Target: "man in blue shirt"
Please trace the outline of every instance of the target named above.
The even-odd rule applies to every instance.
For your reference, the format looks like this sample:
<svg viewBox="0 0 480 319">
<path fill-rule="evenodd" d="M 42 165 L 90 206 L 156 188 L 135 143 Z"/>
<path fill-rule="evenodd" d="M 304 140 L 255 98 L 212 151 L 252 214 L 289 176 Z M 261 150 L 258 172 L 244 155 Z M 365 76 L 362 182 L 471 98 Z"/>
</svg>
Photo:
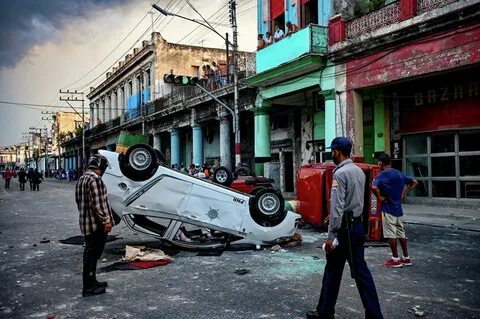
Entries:
<svg viewBox="0 0 480 319">
<path fill-rule="evenodd" d="M 372 188 L 376 196 L 381 203 L 382 215 L 383 237 L 389 239 L 389 243 L 392 253 L 392 258 L 386 261 L 384 265 L 390 267 L 412 266 L 412 263 L 408 253 L 407 244 L 403 223 L 402 199 L 404 199 L 411 190 L 417 186 L 418 182 L 414 179 L 391 167 L 391 158 L 386 154 L 382 154 L 379 158 L 379 164 L 381 172 L 376 179 Z M 400 241 L 404 256 L 400 259 L 398 255 L 397 244 L 397 239 Z"/>
</svg>

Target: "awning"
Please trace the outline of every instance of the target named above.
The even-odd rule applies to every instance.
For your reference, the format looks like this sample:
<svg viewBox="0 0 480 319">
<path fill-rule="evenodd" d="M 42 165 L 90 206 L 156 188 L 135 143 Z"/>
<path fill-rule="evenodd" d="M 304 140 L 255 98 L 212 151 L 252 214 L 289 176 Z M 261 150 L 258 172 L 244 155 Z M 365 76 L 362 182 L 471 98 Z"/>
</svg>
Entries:
<svg viewBox="0 0 480 319">
<path fill-rule="evenodd" d="M 283 0 L 271 0 L 270 5 L 270 19 L 273 20 L 285 12 L 285 4 Z"/>
</svg>

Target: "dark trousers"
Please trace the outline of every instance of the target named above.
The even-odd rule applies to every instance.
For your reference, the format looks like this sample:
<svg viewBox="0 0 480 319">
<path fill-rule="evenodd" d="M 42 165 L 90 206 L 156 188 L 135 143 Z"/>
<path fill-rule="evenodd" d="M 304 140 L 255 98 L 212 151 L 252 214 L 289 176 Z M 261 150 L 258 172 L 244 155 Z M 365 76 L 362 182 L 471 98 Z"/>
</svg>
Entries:
<svg viewBox="0 0 480 319">
<path fill-rule="evenodd" d="M 10 188 L 10 182 L 11 180 L 10 179 L 6 179 L 5 182 L 5 188 L 8 189 Z"/>
<path fill-rule="evenodd" d="M 25 182 L 20 182 L 20 190 L 23 191 L 25 190 Z"/>
<path fill-rule="evenodd" d="M 347 231 L 340 231 L 338 237 L 339 245 L 331 252 L 326 255 L 327 261 L 324 273 L 320 298 L 317 307 L 317 313 L 321 316 L 329 317 L 335 314 L 335 306 L 338 295 L 345 263 L 347 261 L 354 270 L 356 285 L 360 295 L 365 311 L 365 319 L 383 319 L 375 286 L 373 279 L 364 259 L 364 249 L 365 235 L 362 223 L 355 223 L 350 231 L 351 247 L 353 259 L 353 265 L 350 256 L 347 237 Z"/>
<path fill-rule="evenodd" d="M 107 238 L 108 234 L 103 231 L 103 227 L 95 232 L 84 236 L 85 242 L 85 247 L 83 255 L 83 285 L 84 289 L 89 289 L 93 288 L 95 277 L 97 261 L 101 256 L 103 252 Z"/>
<path fill-rule="evenodd" d="M 29 180 L 30 190 L 35 190 L 33 188 L 34 184 L 31 180 L 30 182 Z"/>
<path fill-rule="evenodd" d="M 35 191 L 39 191 L 39 183 L 33 183 L 33 190 Z"/>
</svg>

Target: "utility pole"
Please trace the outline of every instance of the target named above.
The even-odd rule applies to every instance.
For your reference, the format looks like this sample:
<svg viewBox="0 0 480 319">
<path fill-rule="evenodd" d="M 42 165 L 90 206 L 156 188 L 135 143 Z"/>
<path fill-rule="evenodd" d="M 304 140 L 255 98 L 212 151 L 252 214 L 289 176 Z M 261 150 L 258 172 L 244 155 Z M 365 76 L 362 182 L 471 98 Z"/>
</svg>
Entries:
<svg viewBox="0 0 480 319">
<path fill-rule="evenodd" d="M 52 125 L 53 125 L 53 121 L 52 118 L 48 117 L 49 116 L 45 117 L 42 116 L 42 120 L 47 121 Z M 41 114 L 49 115 L 53 115 L 52 116 L 56 113 L 52 111 L 41 111 Z M 55 158 L 55 154 L 53 154 L 54 156 L 54 160 L 55 164 L 54 165 L 56 170 L 57 168 L 57 162 Z M 47 168 L 45 171 L 47 175 Z M 52 137 L 53 139 L 53 135 L 52 133 Z M 53 151 L 53 148 L 52 149 Z"/>
<path fill-rule="evenodd" d="M 84 97 L 84 93 L 82 92 L 77 92 L 77 90 L 73 91 L 68 90 L 64 91 L 63 92 L 60 88 L 59 93 L 63 94 L 67 94 L 71 95 L 65 98 L 60 96 L 60 100 L 63 101 L 67 102 L 68 105 L 74 110 L 76 114 L 80 116 L 82 121 L 82 154 L 82 172 L 86 171 L 85 170 L 86 162 L 85 137 L 85 120 L 84 101 L 85 103 Z M 81 112 L 81 116 L 77 111 L 69 102 L 81 102 L 82 114 Z M 76 96 L 80 95 L 80 99 Z"/>
<path fill-rule="evenodd" d="M 236 16 L 236 0 L 230 0 L 230 21 L 232 25 L 233 37 L 233 49 L 234 67 L 233 74 L 234 96 L 234 111 L 236 115 L 235 122 L 236 129 L 235 134 L 235 165 L 238 165 L 241 161 L 241 145 L 240 134 L 239 111 L 238 99 L 239 97 L 238 72 L 238 44 L 237 40 L 238 36 Z"/>
<path fill-rule="evenodd" d="M 230 67 L 229 58 L 229 35 L 227 31 L 226 34 L 225 38 L 226 46 L 226 55 L 227 73 L 227 84 L 231 83 L 230 82 L 229 65 Z"/>
</svg>

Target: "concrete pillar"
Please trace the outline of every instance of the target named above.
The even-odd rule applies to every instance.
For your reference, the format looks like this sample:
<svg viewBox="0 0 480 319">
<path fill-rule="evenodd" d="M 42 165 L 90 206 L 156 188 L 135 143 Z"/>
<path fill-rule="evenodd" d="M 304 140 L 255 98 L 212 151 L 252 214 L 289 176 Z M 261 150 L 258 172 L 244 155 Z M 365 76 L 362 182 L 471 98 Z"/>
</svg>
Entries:
<svg viewBox="0 0 480 319">
<path fill-rule="evenodd" d="M 95 125 L 98 125 L 99 124 L 100 114 L 100 104 L 97 100 L 96 104 Z"/>
<path fill-rule="evenodd" d="M 180 141 L 179 130 L 177 129 L 172 129 L 171 134 L 171 166 L 176 165 L 178 168 L 180 164 Z"/>
<path fill-rule="evenodd" d="M 336 121 L 335 94 L 335 90 L 332 89 L 319 92 L 324 96 L 325 102 L 325 146 L 328 147 L 336 136 Z"/>
<path fill-rule="evenodd" d="M 264 163 L 270 161 L 271 157 L 270 142 L 270 118 L 269 113 L 270 107 L 270 103 L 266 101 L 263 101 L 260 97 L 260 101 L 257 100 L 256 106 L 254 110 L 255 146 L 254 150 L 255 160 L 255 171 L 257 176 L 264 176 Z"/>
<path fill-rule="evenodd" d="M 193 150 L 193 163 L 196 164 L 202 165 L 203 161 L 203 139 L 202 128 L 200 125 L 196 124 L 192 126 L 192 130 Z"/>
<path fill-rule="evenodd" d="M 231 170 L 231 147 L 230 122 L 227 117 L 223 117 L 220 121 L 220 165 L 226 167 Z"/>
<path fill-rule="evenodd" d="M 153 145 L 154 149 L 155 149 L 160 151 L 161 149 L 161 142 L 160 133 L 154 133 L 153 136 Z"/>
</svg>

